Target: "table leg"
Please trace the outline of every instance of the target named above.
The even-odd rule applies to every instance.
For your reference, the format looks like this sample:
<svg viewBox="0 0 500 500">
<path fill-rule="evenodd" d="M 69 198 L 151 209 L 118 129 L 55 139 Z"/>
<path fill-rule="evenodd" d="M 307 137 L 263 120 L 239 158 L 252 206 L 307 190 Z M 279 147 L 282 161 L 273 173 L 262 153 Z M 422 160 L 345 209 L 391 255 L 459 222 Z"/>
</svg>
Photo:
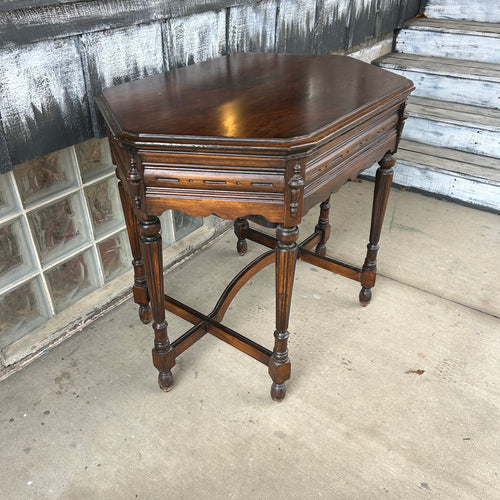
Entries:
<svg viewBox="0 0 500 500">
<path fill-rule="evenodd" d="M 275 341 L 273 353 L 269 361 L 269 373 L 273 381 L 271 388 L 271 396 L 274 401 L 280 402 L 285 396 L 286 390 L 285 381 L 290 378 L 290 363 L 287 346 L 289 336 L 288 327 L 295 268 L 298 251 L 298 246 L 296 242 L 299 232 L 297 226 L 289 228 L 279 226 L 276 231 L 277 242 L 275 271 L 276 285 L 276 329 L 274 333 Z"/>
<path fill-rule="evenodd" d="M 142 322 L 146 324 L 150 322 L 152 317 L 151 309 L 149 303 L 149 298 L 145 274 L 141 250 L 136 216 L 133 212 L 128 195 L 125 190 L 121 180 L 118 185 L 128 236 L 133 257 L 134 279 L 133 292 L 134 302 L 139 305 L 139 316 Z"/>
<path fill-rule="evenodd" d="M 372 294 L 371 289 L 375 284 L 377 265 L 377 255 L 379 248 L 379 241 L 387 203 L 393 176 L 393 167 L 395 163 L 395 159 L 391 153 L 387 153 L 379 163 L 379 167 L 376 174 L 370 234 L 366 258 L 362 269 L 361 278 L 361 282 L 362 288 L 359 296 L 359 300 L 362 306 L 367 306 L 371 299 Z"/>
<path fill-rule="evenodd" d="M 239 255 L 245 255 L 247 251 L 247 243 L 246 239 L 242 235 L 242 231 L 249 228 L 249 223 L 247 219 L 242 217 L 240 217 L 234 220 L 234 232 L 238 239 L 237 242 L 237 251 Z"/>
<path fill-rule="evenodd" d="M 330 196 L 329 198 L 320 204 L 320 215 L 318 221 L 318 223 L 315 228 L 315 231 L 321 233 L 321 238 L 319 242 L 316 247 L 315 252 L 319 255 L 326 255 L 326 243 L 330 236 L 329 212 L 330 208 Z"/>
<path fill-rule="evenodd" d="M 160 388 L 165 391 L 169 391 L 173 384 L 173 378 L 171 370 L 175 363 L 174 352 L 170 344 L 167 331 L 167 323 L 165 319 L 165 307 L 163 273 L 161 227 L 158 217 L 152 216 L 147 219 L 140 219 L 139 224 L 142 251 L 152 309 L 154 336 L 153 363 L 159 372 L 158 381 Z"/>
</svg>

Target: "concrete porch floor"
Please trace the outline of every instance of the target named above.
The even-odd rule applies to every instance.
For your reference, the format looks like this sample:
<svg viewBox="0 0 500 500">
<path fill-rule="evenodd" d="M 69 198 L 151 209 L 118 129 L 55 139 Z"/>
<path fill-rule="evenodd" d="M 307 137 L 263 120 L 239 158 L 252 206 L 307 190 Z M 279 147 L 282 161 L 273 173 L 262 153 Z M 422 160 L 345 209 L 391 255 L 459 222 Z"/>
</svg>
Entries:
<svg viewBox="0 0 500 500">
<path fill-rule="evenodd" d="M 266 367 L 213 337 L 206 336 L 179 358 L 174 368 L 175 388 L 167 395 L 158 390 L 151 360 L 152 330 L 139 322 L 135 305 L 128 301 L 0 384 L 0 497 L 5 499 L 256 498 L 402 499 L 407 498 L 500 499 L 499 395 L 500 271 L 500 218 L 496 215 L 394 189 L 391 193 L 379 254 L 379 275 L 370 307 L 361 308 L 358 303 L 359 284 L 298 262 L 290 327 L 292 374 L 284 403 L 277 405 L 269 397 L 270 382 Z M 230 232 L 166 275 L 167 293 L 207 313 L 229 280 L 247 262 L 260 253 L 259 245 L 249 242 L 248 256 L 237 257 L 234 235 Z M 350 183 L 333 197 L 329 254 L 358 265 L 363 261 L 369 222 L 372 182 Z M 225 319 L 226 324 L 272 349 L 274 315 L 274 274 L 271 266 L 256 276 L 239 293 Z M 175 339 L 188 325 L 168 314 L 170 336 Z M 318 217 L 315 209 L 301 226 L 301 236 L 308 236 Z"/>
</svg>

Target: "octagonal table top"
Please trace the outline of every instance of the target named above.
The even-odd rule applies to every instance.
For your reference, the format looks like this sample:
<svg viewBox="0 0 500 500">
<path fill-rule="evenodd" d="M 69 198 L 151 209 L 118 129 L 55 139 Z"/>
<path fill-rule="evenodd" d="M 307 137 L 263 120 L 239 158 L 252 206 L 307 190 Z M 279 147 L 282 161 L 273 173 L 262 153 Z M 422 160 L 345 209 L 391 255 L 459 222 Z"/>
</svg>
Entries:
<svg viewBox="0 0 500 500">
<path fill-rule="evenodd" d="M 398 96 L 407 95 L 413 88 L 412 82 L 406 78 L 346 56 L 324 55 L 267 54 L 233 54 L 105 89 L 98 99 L 98 104 L 113 135 L 129 142 L 145 143 L 208 142 L 213 141 L 220 145 L 235 143 L 250 145 L 292 145 L 302 143 L 329 134 L 363 114 Z"/>
</svg>

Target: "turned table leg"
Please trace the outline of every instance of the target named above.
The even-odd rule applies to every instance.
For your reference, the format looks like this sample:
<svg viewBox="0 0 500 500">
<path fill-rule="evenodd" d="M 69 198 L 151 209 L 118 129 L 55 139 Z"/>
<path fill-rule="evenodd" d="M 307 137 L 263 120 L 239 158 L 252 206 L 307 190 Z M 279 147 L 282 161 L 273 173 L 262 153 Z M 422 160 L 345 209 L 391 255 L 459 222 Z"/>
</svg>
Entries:
<svg viewBox="0 0 500 500">
<path fill-rule="evenodd" d="M 271 396 L 274 401 L 280 402 L 285 396 L 286 390 L 285 381 L 290 378 L 290 363 L 287 346 L 289 336 L 288 327 L 295 268 L 298 251 L 297 239 L 299 231 L 297 226 L 289 228 L 279 226 L 276 231 L 277 242 L 275 271 L 276 285 L 276 329 L 274 333 L 275 342 L 272 356 L 269 361 L 269 373 L 273 381 L 271 388 Z"/>
<path fill-rule="evenodd" d="M 247 243 L 246 239 L 242 236 L 242 231 L 249 228 L 249 223 L 247 219 L 242 217 L 240 217 L 234 220 L 234 232 L 238 239 L 237 242 L 237 251 L 239 255 L 245 255 L 247 251 Z"/>
<path fill-rule="evenodd" d="M 315 252 L 319 255 L 326 255 L 326 243 L 330 236 L 329 212 L 330 208 L 330 196 L 329 198 L 320 204 L 320 215 L 318 221 L 318 223 L 315 228 L 316 231 L 321 233 L 321 238 L 319 242 L 316 247 Z"/>
<path fill-rule="evenodd" d="M 160 388 L 165 391 L 169 391 L 173 384 L 173 378 L 171 370 L 175 363 L 174 352 L 170 344 L 167 331 L 167 323 L 165 319 L 165 307 L 163 273 L 161 228 L 159 219 L 155 215 L 145 219 L 139 219 L 142 252 L 152 310 L 154 336 L 154 347 L 152 351 L 153 363 L 159 372 L 158 381 Z"/>
<path fill-rule="evenodd" d="M 146 324 L 150 322 L 152 317 L 151 309 L 149 303 L 149 298 L 143 261 L 141 252 L 139 235 L 138 230 L 137 219 L 130 204 L 130 200 L 121 181 L 118 185 L 128 235 L 133 258 L 134 278 L 133 292 L 134 302 L 139 305 L 139 316 L 142 322 Z"/>
<path fill-rule="evenodd" d="M 393 175 L 393 167 L 395 163 L 395 159 L 391 153 L 387 153 L 379 163 L 380 166 L 377 171 L 376 176 L 373 203 L 371 225 L 369 241 L 366 257 L 362 270 L 361 279 L 362 288 L 359 295 L 359 300 L 362 306 L 367 306 L 371 299 L 372 294 L 371 289 L 375 284 L 376 273 L 377 269 L 377 255 L 379 248 L 379 241 Z"/>
</svg>

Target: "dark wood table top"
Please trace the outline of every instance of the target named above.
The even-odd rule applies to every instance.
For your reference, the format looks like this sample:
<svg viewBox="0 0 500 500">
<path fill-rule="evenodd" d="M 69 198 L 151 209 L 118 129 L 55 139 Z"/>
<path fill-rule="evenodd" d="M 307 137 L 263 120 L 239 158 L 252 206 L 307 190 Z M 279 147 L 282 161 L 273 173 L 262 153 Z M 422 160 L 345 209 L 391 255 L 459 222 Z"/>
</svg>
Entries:
<svg viewBox="0 0 500 500">
<path fill-rule="evenodd" d="M 389 152 L 396 150 L 404 119 L 404 104 L 413 87 L 412 82 L 403 77 L 345 56 L 272 54 L 234 54 L 106 89 L 96 100 L 109 128 L 113 158 L 128 192 L 135 200 L 137 216 L 158 215 L 167 209 L 175 209 L 198 217 L 215 214 L 225 219 L 258 214 L 275 223 L 297 224 L 308 210 Z"/>
<path fill-rule="evenodd" d="M 316 136 L 330 133 L 336 128 L 399 94 L 409 93 L 413 84 L 403 77 L 348 57 L 327 55 L 270 54 L 235 54 L 105 89 L 98 102 L 113 135 L 135 142 L 175 143 L 179 141 L 202 142 L 215 138 L 219 145 L 239 143 L 250 144 L 299 144 Z"/>
</svg>

